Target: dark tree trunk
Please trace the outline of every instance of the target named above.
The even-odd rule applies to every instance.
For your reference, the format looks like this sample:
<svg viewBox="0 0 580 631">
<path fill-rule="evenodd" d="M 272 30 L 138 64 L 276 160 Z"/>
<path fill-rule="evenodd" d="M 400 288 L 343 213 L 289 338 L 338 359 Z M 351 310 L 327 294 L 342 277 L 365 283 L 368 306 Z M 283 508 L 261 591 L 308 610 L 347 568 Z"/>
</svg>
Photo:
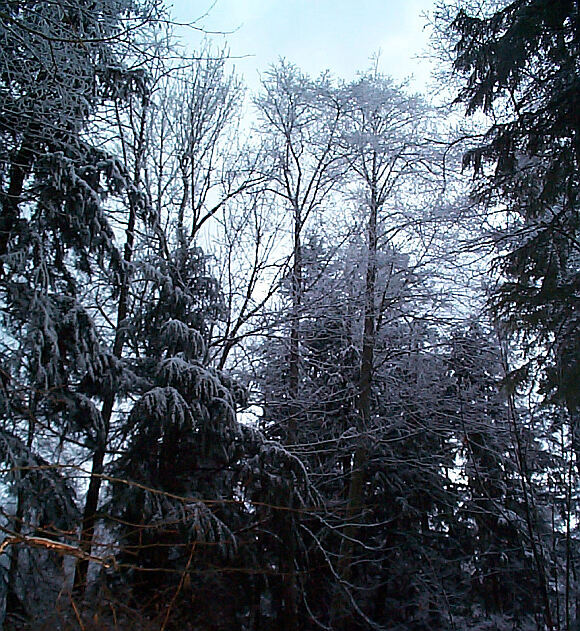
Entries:
<svg viewBox="0 0 580 631">
<path fill-rule="evenodd" d="M 12 160 L 9 173 L 9 185 L 6 193 L 2 194 L 0 209 L 0 257 L 5 256 L 8 252 L 8 245 L 13 230 L 20 215 L 20 205 L 24 188 L 24 183 L 32 168 L 34 161 L 35 148 L 30 136 L 25 136 L 23 140 L 20 148 Z M 0 259 L 0 273 L 3 273 L 3 265 Z"/>
<path fill-rule="evenodd" d="M 292 281 L 292 315 L 290 335 L 289 364 L 289 388 L 290 410 L 286 441 L 290 446 L 296 442 L 300 412 L 301 407 L 299 402 L 300 388 L 300 314 L 302 303 L 302 258 L 301 239 L 302 221 L 300 207 L 295 207 L 294 212 L 294 239 Z M 296 540 L 295 535 L 295 521 L 293 513 L 286 511 L 278 516 L 281 526 L 281 534 L 283 545 L 281 560 L 282 582 L 281 598 L 283 603 L 280 619 L 280 629 L 284 631 L 295 631 L 298 627 L 298 589 L 295 570 Z"/>
<path fill-rule="evenodd" d="M 108 444 L 111 419 L 116 395 L 112 389 L 105 393 L 101 410 L 102 430 L 92 460 L 91 475 L 83 512 L 80 542 L 81 548 L 85 553 L 90 554 L 92 546 L 97 518 L 97 512 L 104 471 L 104 462 Z M 129 214 L 124 251 L 124 264 L 119 297 L 116 328 L 112 354 L 117 359 L 121 358 L 125 341 L 123 326 L 128 314 L 129 292 L 129 266 L 132 260 L 134 247 L 137 206 L 136 200 L 133 192 L 129 192 Z M 140 180 L 142 154 L 144 150 L 144 138 L 146 118 L 146 112 L 145 107 L 141 115 L 138 146 L 140 152 L 137 156 L 134 175 L 134 186 L 138 187 Z M 77 565 L 74 581 L 75 590 L 84 593 L 87 586 L 87 578 L 89 561 L 85 558 L 80 560 Z"/>
<path fill-rule="evenodd" d="M 355 541 L 359 531 L 357 521 L 361 519 L 364 502 L 364 472 L 368 459 L 368 451 L 365 444 L 364 433 L 368 428 L 371 415 L 371 396 L 374 358 L 376 319 L 375 297 L 377 269 L 377 238 L 378 204 L 377 196 L 373 187 L 372 192 L 369 217 L 367 226 L 368 256 L 365 290 L 364 324 L 357 408 L 359 419 L 359 441 L 353 456 L 346 512 L 346 525 L 342 541 L 338 566 L 339 575 L 346 583 L 351 581 Z M 349 619 L 345 616 L 346 604 L 342 595 L 338 595 L 333 604 L 332 616 L 338 629 L 348 629 Z"/>
</svg>

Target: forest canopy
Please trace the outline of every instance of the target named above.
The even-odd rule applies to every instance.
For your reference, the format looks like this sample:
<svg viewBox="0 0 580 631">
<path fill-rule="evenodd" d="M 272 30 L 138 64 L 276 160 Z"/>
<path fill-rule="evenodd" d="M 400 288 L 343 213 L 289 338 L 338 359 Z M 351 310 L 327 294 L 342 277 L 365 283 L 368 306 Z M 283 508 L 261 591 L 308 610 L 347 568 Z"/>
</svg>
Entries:
<svg viewBox="0 0 580 631">
<path fill-rule="evenodd" d="M 580 622 L 578 499 L 580 444 L 580 107 L 580 14 L 577 0 L 441 0 L 430 15 L 439 102 L 412 91 L 373 64 L 348 82 L 327 72 L 314 78 L 284 58 L 269 67 L 255 92 L 249 92 L 210 33 L 195 52 L 181 46 L 167 8 L 157 0 L 0 0 L 0 622 L 4 629 L 119 629 L 216 631 L 423 630 L 573 631 Z"/>
</svg>

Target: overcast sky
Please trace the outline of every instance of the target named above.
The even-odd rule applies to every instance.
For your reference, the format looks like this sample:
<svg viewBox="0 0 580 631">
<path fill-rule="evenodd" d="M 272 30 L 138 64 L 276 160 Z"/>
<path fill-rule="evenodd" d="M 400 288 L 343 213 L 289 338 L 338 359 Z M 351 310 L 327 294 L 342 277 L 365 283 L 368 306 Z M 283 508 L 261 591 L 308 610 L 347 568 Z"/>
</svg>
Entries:
<svg viewBox="0 0 580 631">
<path fill-rule="evenodd" d="M 354 77 L 356 72 L 367 69 L 373 54 L 380 51 L 380 70 L 400 80 L 414 74 L 412 85 L 415 89 L 424 90 L 429 74 L 429 63 L 417 58 L 427 46 L 427 33 L 423 13 L 433 7 L 434 0 L 218 0 L 210 10 L 211 1 L 173 0 L 173 16 L 177 21 L 192 22 L 209 10 L 209 14 L 198 23 L 208 30 L 233 32 L 223 36 L 213 36 L 216 42 L 227 42 L 233 56 L 248 56 L 235 61 L 236 68 L 251 88 L 256 86 L 260 73 L 282 56 L 312 76 L 329 69 L 335 76 L 348 80 Z M 196 37 L 191 33 L 187 38 L 191 47 L 196 46 Z"/>
</svg>

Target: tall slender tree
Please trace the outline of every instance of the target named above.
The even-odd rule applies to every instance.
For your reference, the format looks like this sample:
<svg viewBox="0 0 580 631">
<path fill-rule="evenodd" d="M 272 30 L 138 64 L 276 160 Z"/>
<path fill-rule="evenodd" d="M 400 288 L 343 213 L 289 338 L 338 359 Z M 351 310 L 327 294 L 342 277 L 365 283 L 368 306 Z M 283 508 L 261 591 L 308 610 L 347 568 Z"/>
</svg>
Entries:
<svg viewBox="0 0 580 631">
<path fill-rule="evenodd" d="M 284 442 L 291 445 L 295 442 L 301 418 L 300 394 L 301 330 L 300 324 L 304 294 L 303 263 L 303 242 L 306 224 L 320 210 L 340 181 L 345 165 L 337 140 L 343 105 L 327 76 L 314 81 L 286 62 L 282 61 L 272 68 L 263 83 L 262 92 L 256 101 L 270 158 L 267 170 L 271 183 L 270 188 L 278 198 L 281 206 L 288 215 L 291 251 L 288 275 L 291 287 L 288 326 L 287 413 L 285 417 Z M 284 540 L 289 552 L 284 570 L 288 578 L 284 584 L 282 627 L 289 630 L 297 627 L 297 590 L 293 557 L 296 548 L 295 533 L 291 520 L 283 520 Z"/>
<path fill-rule="evenodd" d="M 420 180 L 427 155 L 424 136 L 429 120 L 427 108 L 418 97 L 408 95 L 388 78 L 370 72 L 347 88 L 348 104 L 342 135 L 353 176 L 353 185 L 359 189 L 360 203 L 366 222 L 366 261 L 363 327 L 357 405 L 359 434 L 362 438 L 371 426 L 371 415 L 376 336 L 382 314 L 389 306 L 389 286 L 381 288 L 377 285 L 377 259 L 380 249 L 389 249 L 396 234 L 406 228 L 393 217 L 388 217 L 389 211 L 406 202 L 401 192 L 410 177 Z M 363 439 L 356 447 L 353 457 L 348 498 L 347 520 L 350 524 L 345 532 L 344 547 L 340 562 L 344 579 L 349 581 L 353 542 L 356 538 L 356 522 L 361 512 L 365 470 L 368 458 L 368 447 Z"/>
<path fill-rule="evenodd" d="M 346 165 L 337 142 L 343 107 L 337 92 L 333 90 L 330 79 L 324 76 L 314 81 L 283 60 L 271 69 L 264 82 L 262 92 L 256 102 L 263 125 L 262 132 L 267 139 L 271 162 L 269 173 L 272 180 L 272 187 L 289 217 L 291 244 L 290 280 L 291 284 L 291 308 L 288 359 L 288 396 L 291 407 L 299 398 L 300 330 L 300 308 L 303 297 L 302 254 L 305 227 L 309 219 L 322 208 L 332 190 L 336 188 Z M 286 442 L 294 443 L 299 412 L 289 414 Z"/>
</svg>

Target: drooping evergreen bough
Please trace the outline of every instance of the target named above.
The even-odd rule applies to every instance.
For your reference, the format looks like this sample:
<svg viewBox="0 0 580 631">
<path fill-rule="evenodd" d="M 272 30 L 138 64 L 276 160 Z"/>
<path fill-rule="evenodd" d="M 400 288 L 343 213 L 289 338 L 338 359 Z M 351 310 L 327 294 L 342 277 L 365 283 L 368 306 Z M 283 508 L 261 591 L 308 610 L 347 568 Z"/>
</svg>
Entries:
<svg viewBox="0 0 580 631">
<path fill-rule="evenodd" d="M 473 5 L 458 12 L 448 31 L 454 44 L 454 67 L 462 82 L 456 101 L 465 105 L 468 115 L 479 111 L 489 115 L 491 122 L 482 140 L 465 155 L 465 164 L 474 171 L 473 197 L 486 212 L 491 212 L 492 237 L 497 246 L 496 270 L 500 278 L 490 302 L 502 331 L 510 333 L 520 344 L 512 377 L 514 435 L 526 430 L 552 445 L 549 465 L 540 479 L 536 495 L 546 504 L 542 510 L 552 514 L 552 531 L 543 549 L 530 532 L 528 539 L 534 556 L 544 624 L 549 628 L 570 624 L 577 608 L 573 600 L 574 582 L 570 576 L 576 575 L 575 528 L 569 516 L 578 510 L 570 488 L 577 484 L 580 358 L 578 315 L 580 308 L 579 188 L 580 184 L 580 80 L 580 21 L 577 1 L 519 0 L 483 5 L 487 12 L 477 13 Z M 533 393 L 527 404 L 541 400 L 543 407 L 534 413 L 536 423 L 530 424 L 529 412 L 520 416 L 515 412 L 518 388 L 526 384 Z M 525 471 L 528 457 L 520 448 L 517 460 L 529 483 L 533 476 Z M 553 562 L 549 573 L 541 570 L 550 556 Z M 547 552 L 547 542 L 551 537 L 552 552 Z M 529 435 L 519 446 L 528 444 Z M 561 546 L 566 548 L 563 560 Z"/>
</svg>

